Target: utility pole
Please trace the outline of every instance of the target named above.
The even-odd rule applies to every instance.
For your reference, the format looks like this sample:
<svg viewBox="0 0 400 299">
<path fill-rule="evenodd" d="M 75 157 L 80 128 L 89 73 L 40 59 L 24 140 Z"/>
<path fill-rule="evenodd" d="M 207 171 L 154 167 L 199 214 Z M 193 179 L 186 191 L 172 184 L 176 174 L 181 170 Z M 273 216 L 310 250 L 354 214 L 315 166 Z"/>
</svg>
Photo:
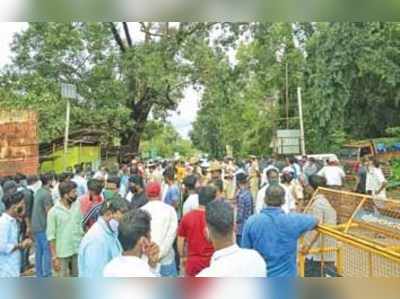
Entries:
<svg viewBox="0 0 400 299">
<path fill-rule="evenodd" d="M 289 129 L 289 99 L 288 82 L 288 63 L 286 60 L 285 67 L 285 76 L 286 88 L 285 92 L 286 102 L 286 128 Z"/>
<path fill-rule="evenodd" d="M 301 152 L 303 156 L 306 155 L 305 144 L 304 126 L 303 119 L 302 100 L 301 87 L 298 87 L 297 90 L 299 114 L 300 130 L 300 136 L 301 148 Z"/>
<path fill-rule="evenodd" d="M 75 99 L 77 94 L 75 85 L 62 83 L 61 86 L 61 92 L 62 98 L 66 98 L 66 112 L 65 127 L 64 146 L 64 150 L 63 161 L 64 171 L 66 170 L 67 166 L 67 161 L 68 147 L 69 137 L 70 115 L 71 103 L 70 99 Z"/>
</svg>

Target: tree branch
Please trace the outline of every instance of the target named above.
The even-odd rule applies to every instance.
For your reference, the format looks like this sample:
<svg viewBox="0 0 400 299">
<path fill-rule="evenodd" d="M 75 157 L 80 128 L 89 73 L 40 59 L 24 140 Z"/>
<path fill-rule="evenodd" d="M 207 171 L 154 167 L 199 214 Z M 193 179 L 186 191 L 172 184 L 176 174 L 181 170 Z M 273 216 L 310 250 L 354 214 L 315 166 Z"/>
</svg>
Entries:
<svg viewBox="0 0 400 299">
<path fill-rule="evenodd" d="M 115 40 L 119 46 L 121 51 L 124 53 L 126 50 L 120 35 L 119 35 L 118 31 L 113 22 L 109 22 L 111 30 L 113 34 Z"/>
<path fill-rule="evenodd" d="M 126 36 L 129 47 L 132 47 L 132 40 L 130 35 L 128 26 L 127 22 L 122 22 L 123 24 L 124 31 Z"/>
</svg>

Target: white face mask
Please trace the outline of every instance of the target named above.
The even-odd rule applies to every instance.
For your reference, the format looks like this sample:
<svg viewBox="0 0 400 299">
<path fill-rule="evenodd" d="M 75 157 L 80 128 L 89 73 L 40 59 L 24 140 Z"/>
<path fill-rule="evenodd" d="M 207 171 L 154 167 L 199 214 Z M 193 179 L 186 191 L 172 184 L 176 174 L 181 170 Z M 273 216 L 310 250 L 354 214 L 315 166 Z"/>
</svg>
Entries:
<svg viewBox="0 0 400 299">
<path fill-rule="evenodd" d="M 117 220 L 113 219 L 112 219 L 109 221 L 109 225 L 111 229 L 114 233 L 118 233 L 119 222 Z"/>
</svg>

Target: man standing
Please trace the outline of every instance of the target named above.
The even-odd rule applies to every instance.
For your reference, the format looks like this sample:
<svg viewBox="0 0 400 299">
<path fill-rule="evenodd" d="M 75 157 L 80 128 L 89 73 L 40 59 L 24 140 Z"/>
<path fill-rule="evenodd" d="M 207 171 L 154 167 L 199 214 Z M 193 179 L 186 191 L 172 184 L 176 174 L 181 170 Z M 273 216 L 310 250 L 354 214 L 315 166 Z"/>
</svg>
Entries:
<svg viewBox="0 0 400 299">
<path fill-rule="evenodd" d="M 50 248 L 46 233 L 47 225 L 47 215 L 53 204 L 50 186 L 50 176 L 46 174 L 40 176 L 42 186 L 36 193 L 34 197 L 32 216 L 32 230 L 35 240 L 35 268 L 37 277 L 50 277 L 52 270 L 51 255 Z"/>
<path fill-rule="evenodd" d="M 175 173 L 173 168 L 167 168 L 164 172 L 164 177 L 167 185 L 167 189 L 165 195 L 164 202 L 172 206 L 176 209 L 178 209 L 180 197 L 180 192 L 178 187 L 175 183 Z"/>
<path fill-rule="evenodd" d="M 336 255 L 335 251 L 326 253 L 323 252 L 318 254 L 311 254 L 306 257 L 305 277 L 313 277 L 336 276 L 336 265 L 335 267 Z M 328 200 L 323 194 L 320 193 L 316 195 L 308 213 L 318 218 L 321 224 L 333 226 L 337 225 L 337 213 Z M 336 248 L 337 246 L 335 239 L 323 236 L 320 236 L 318 232 L 314 231 L 305 235 L 305 243 L 302 249 L 302 253 L 306 254 L 313 248 L 317 249 L 323 246 L 327 248 Z M 314 191 L 321 187 L 326 187 L 326 182 L 325 178 L 313 174 L 309 179 L 310 185 Z"/>
<path fill-rule="evenodd" d="M 368 169 L 368 161 L 366 157 L 362 157 L 361 160 L 361 164 L 357 172 L 357 178 L 355 187 L 354 191 L 358 193 L 365 194 L 366 194 L 366 185 Z"/>
<path fill-rule="evenodd" d="M 85 195 L 87 192 L 87 183 L 86 179 L 82 176 L 83 170 L 81 166 L 79 165 L 78 164 L 75 168 L 75 174 L 73 178 L 72 177 L 72 181 L 76 183 L 77 187 L 77 190 L 78 198 Z"/>
<path fill-rule="evenodd" d="M 114 258 L 105 266 L 103 273 L 104 277 L 109 277 L 130 278 L 135 277 L 139 278 L 148 277 L 158 277 L 157 264 L 159 260 L 159 249 L 156 243 L 151 242 L 151 217 L 147 212 L 140 210 L 131 210 L 123 217 L 119 227 L 119 240 L 123 250 L 122 255 Z"/>
<path fill-rule="evenodd" d="M 185 201 L 183 205 L 183 213 L 181 214 L 185 215 L 189 212 L 195 209 L 199 206 L 198 194 L 197 193 L 196 187 L 197 181 L 198 179 L 196 175 L 190 175 L 186 177 L 185 177 L 183 181 L 183 184 L 188 194 L 188 196 Z"/>
<path fill-rule="evenodd" d="M 133 175 L 133 176 L 129 178 L 129 192 L 127 195 L 126 200 L 128 201 L 130 210 L 131 209 L 138 209 L 144 206 L 148 201 L 145 195 L 144 184 L 143 179 L 141 176 L 137 175 Z"/>
<path fill-rule="evenodd" d="M 250 191 L 254 200 L 256 199 L 257 194 L 259 190 L 259 185 L 260 181 L 259 176 L 260 178 L 260 173 L 258 161 L 256 156 L 252 155 L 250 157 L 250 164 L 251 162 L 249 169 L 249 179 Z"/>
<path fill-rule="evenodd" d="M 380 166 L 380 162 L 375 159 L 371 158 L 368 165 L 368 169 L 366 179 L 366 190 L 369 194 L 378 199 L 386 199 L 386 190 L 385 190 L 387 183 L 382 170 Z"/>
<path fill-rule="evenodd" d="M 339 161 L 335 158 L 330 158 L 328 162 L 328 165 L 322 168 L 318 174 L 319 176 L 323 176 L 326 180 L 327 182 L 327 186 L 330 188 L 337 189 L 341 189 L 343 185 L 345 177 L 346 176 L 344 171 L 342 167 L 339 166 Z"/>
<path fill-rule="evenodd" d="M 266 191 L 265 201 L 268 208 L 263 209 L 260 214 L 250 217 L 245 225 L 241 244 L 242 248 L 255 249 L 263 256 L 267 265 L 267 269 L 268 277 L 293 278 L 297 277 L 297 268 L 296 264 L 298 239 L 306 232 L 314 229 L 318 225 L 318 220 L 312 216 L 294 213 L 286 214 L 281 208 L 285 200 L 285 190 L 277 184 L 273 184 L 268 187 Z"/>
<path fill-rule="evenodd" d="M 252 215 L 254 210 L 253 203 L 253 199 L 251 194 L 248 188 L 248 183 L 246 174 L 242 173 L 236 174 L 236 180 L 238 184 L 239 190 L 236 196 L 237 215 L 236 220 L 237 229 L 236 234 L 236 239 L 238 244 L 240 245 L 244 225 L 248 218 Z"/>
<path fill-rule="evenodd" d="M 264 260 L 259 253 L 253 250 L 243 249 L 239 248 L 235 243 L 234 222 L 234 211 L 232 206 L 226 202 L 222 201 L 213 201 L 207 206 L 206 211 L 207 232 L 216 252 L 212 255 L 210 266 L 199 273 L 196 277 L 266 277 L 266 265 Z"/>
<path fill-rule="evenodd" d="M 102 194 L 104 183 L 103 181 L 95 179 L 88 180 L 88 193 L 81 198 L 79 202 L 80 204 L 80 209 L 82 217 L 82 222 L 84 227 L 84 231 L 88 231 L 92 225 L 96 222 L 102 205 L 104 201 Z"/>
<path fill-rule="evenodd" d="M 77 197 L 77 186 L 75 182 L 70 181 L 59 184 L 59 188 L 61 199 L 55 206 L 51 208 L 48 214 L 47 225 L 47 237 L 50 243 L 52 253 L 54 270 L 60 273 L 60 277 L 78 276 L 77 263 L 77 255 L 76 248 L 81 240 L 81 233 L 76 234 L 80 229 L 73 226 L 77 226 L 75 225 L 73 213 L 79 213 L 79 205 L 76 201 Z"/>
<path fill-rule="evenodd" d="M 146 195 L 149 201 L 142 209 L 148 212 L 151 217 L 151 240 L 159 246 L 160 250 L 160 275 L 164 277 L 176 277 L 178 273 L 175 261 L 175 255 L 173 247 L 177 232 L 178 222 L 176 212 L 174 208 L 161 201 L 161 186 L 159 182 L 151 182 L 146 187 Z"/>
<path fill-rule="evenodd" d="M 19 226 L 17 220 L 18 217 L 23 217 L 25 210 L 24 195 L 20 192 L 16 192 L 16 193 L 4 195 L 3 200 L 5 211 L 0 218 L 0 278 L 6 278 L 19 277 L 21 268 L 21 251 L 30 247 L 32 243 L 31 239 L 26 239 L 20 242 L 19 237 Z"/>
<path fill-rule="evenodd" d="M 205 217 L 205 210 L 207 205 L 215 199 L 216 193 L 214 187 L 201 187 L 199 190 L 199 207 L 185 215 L 182 219 L 178 229 L 178 238 L 177 245 L 179 254 L 181 258 L 181 269 L 185 269 L 186 276 L 195 276 L 205 268 L 209 266 L 210 260 L 214 250 L 211 243 L 209 242 L 205 233 L 206 224 Z M 187 254 L 185 254 L 185 242 L 187 245 Z"/>
<path fill-rule="evenodd" d="M 97 221 L 89 230 L 82 240 L 79 249 L 78 263 L 79 277 L 89 278 L 102 277 L 104 268 L 112 259 L 121 255 L 122 249 L 120 242 L 118 240 L 118 227 L 124 213 L 128 211 L 127 202 L 117 195 L 114 198 L 103 203 L 100 212 L 100 216 Z"/>
</svg>

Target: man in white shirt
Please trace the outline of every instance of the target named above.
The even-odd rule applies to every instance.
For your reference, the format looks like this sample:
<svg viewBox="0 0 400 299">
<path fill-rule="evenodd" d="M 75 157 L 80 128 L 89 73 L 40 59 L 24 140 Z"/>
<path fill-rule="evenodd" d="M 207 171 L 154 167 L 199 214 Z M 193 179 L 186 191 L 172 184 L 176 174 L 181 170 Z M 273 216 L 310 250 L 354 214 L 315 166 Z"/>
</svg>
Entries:
<svg viewBox="0 0 400 299">
<path fill-rule="evenodd" d="M 185 177 L 183 181 L 183 184 L 189 195 L 183 205 L 183 216 L 187 214 L 189 212 L 199 207 L 199 200 L 198 195 L 196 189 L 197 180 L 197 176 L 193 175 L 188 175 L 190 176 Z"/>
<path fill-rule="evenodd" d="M 83 171 L 81 166 L 76 166 L 75 169 L 75 174 L 71 181 L 73 181 L 77 186 L 77 188 L 78 198 L 84 195 L 88 192 L 87 184 L 87 180 L 82 176 L 82 173 Z"/>
<path fill-rule="evenodd" d="M 207 205 L 206 212 L 207 232 L 215 250 L 210 262 L 210 266 L 199 273 L 196 277 L 266 277 L 266 265 L 264 260 L 259 253 L 253 250 L 239 248 L 236 244 L 235 239 L 235 231 L 234 227 L 235 219 L 233 207 L 229 203 L 222 201 L 214 201 Z"/>
<path fill-rule="evenodd" d="M 289 189 L 284 185 L 280 183 L 279 172 L 274 168 L 272 168 L 268 170 L 267 175 L 267 181 L 270 182 L 258 191 L 256 202 L 255 213 L 258 214 L 266 207 L 265 202 L 266 191 L 271 184 L 279 184 L 285 191 L 285 202 L 282 206 L 282 210 L 283 209 L 285 213 L 288 213 L 295 210 L 296 208 L 296 203 L 295 199 Z"/>
<path fill-rule="evenodd" d="M 339 162 L 337 159 L 333 158 L 328 161 L 328 165 L 323 167 L 318 174 L 318 175 L 323 177 L 325 178 L 327 182 L 327 186 L 330 188 L 336 189 L 340 189 L 343 185 L 344 180 L 346 175 L 342 167 L 339 166 Z"/>
<path fill-rule="evenodd" d="M 119 225 L 119 240 L 123 248 L 123 255 L 115 258 L 105 266 L 103 273 L 104 277 L 118 277 L 122 278 L 143 277 L 155 277 L 159 276 L 157 272 L 157 264 L 159 260 L 159 248 L 156 243 L 151 242 L 150 229 L 151 231 L 151 216 L 145 210 L 132 210 L 125 214 Z"/>
<path fill-rule="evenodd" d="M 386 190 L 385 190 L 387 183 L 382 170 L 380 167 L 380 162 L 374 159 L 371 159 L 369 162 L 367 171 L 366 184 L 366 191 L 373 196 L 379 199 L 386 199 Z"/>
<path fill-rule="evenodd" d="M 148 212 L 152 218 L 151 223 L 151 239 L 160 247 L 160 275 L 164 277 L 175 277 L 178 275 L 175 260 L 175 254 L 173 248 L 173 244 L 176 237 L 178 224 L 177 213 L 173 207 L 161 201 L 161 186 L 159 182 L 153 181 L 146 186 L 146 196 L 149 202 L 141 208 Z"/>
</svg>

